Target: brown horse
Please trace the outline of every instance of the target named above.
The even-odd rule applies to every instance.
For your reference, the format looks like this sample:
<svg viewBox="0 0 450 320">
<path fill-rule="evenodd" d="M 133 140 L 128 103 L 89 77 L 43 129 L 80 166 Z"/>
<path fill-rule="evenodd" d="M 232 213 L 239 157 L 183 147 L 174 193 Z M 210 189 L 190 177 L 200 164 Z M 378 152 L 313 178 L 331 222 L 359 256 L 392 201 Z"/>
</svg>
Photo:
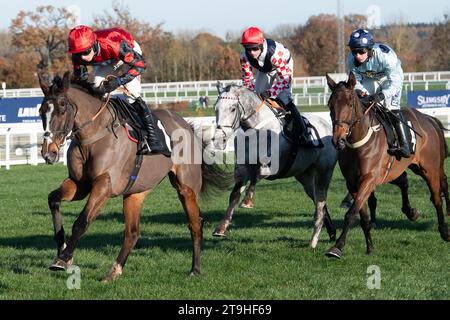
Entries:
<svg viewBox="0 0 450 320">
<path fill-rule="evenodd" d="M 199 194 L 209 185 L 220 188 L 224 173 L 215 165 L 206 165 L 202 156 L 203 149 L 189 124 L 175 113 L 170 111 L 156 111 L 155 115 L 159 118 L 172 141 L 173 154 L 171 158 L 160 155 L 144 156 L 138 176 L 133 177 L 137 149 L 137 145 L 128 138 L 126 132 L 118 122 L 116 113 L 110 105 L 105 105 L 102 101 L 83 90 L 70 85 L 69 72 L 62 78 L 56 77 L 51 86 L 40 76 L 41 87 L 45 95 L 40 111 L 45 131 L 41 154 L 48 164 L 55 164 L 58 160 L 60 146 L 71 132 L 74 137 L 68 151 L 68 170 L 69 176 L 58 189 L 50 193 L 48 200 L 53 219 L 55 238 L 57 245 L 57 256 L 51 266 L 51 270 L 66 270 L 72 262 L 74 251 L 82 235 L 86 232 L 89 225 L 98 215 L 109 198 L 122 195 L 125 225 L 124 240 L 119 254 L 111 269 L 103 280 L 110 281 L 120 276 L 129 254 L 138 240 L 141 208 L 147 195 L 168 175 L 171 183 L 177 192 L 187 217 L 193 245 L 191 275 L 200 274 L 200 256 L 202 236 L 202 220 L 198 202 Z M 62 201 L 75 201 L 83 199 L 89 195 L 86 205 L 73 225 L 72 234 L 66 245 L 60 207 Z M 134 180 L 131 189 L 129 183 Z"/>
<path fill-rule="evenodd" d="M 441 193 L 446 197 L 447 211 L 449 211 L 447 178 L 444 169 L 444 162 L 449 153 L 444 136 L 442 124 L 436 119 L 413 109 L 407 109 L 402 111 L 407 121 L 410 121 L 417 133 L 415 153 L 409 158 L 397 159 L 387 153 L 388 146 L 386 136 L 383 130 L 374 129 L 380 125 L 372 110 L 365 110 L 355 92 L 356 77 L 351 72 L 348 81 L 336 84 L 327 74 L 327 82 L 332 92 L 329 103 L 333 125 L 333 142 L 339 151 L 338 161 L 348 189 L 355 200 L 345 217 L 343 230 L 335 245 L 326 254 L 327 256 L 341 258 L 348 231 L 355 222 L 358 211 L 361 218 L 361 226 L 364 232 L 368 253 L 373 252 L 373 244 L 370 231 L 371 227 L 370 218 L 367 211 L 366 201 L 377 186 L 394 180 L 398 177 L 408 168 L 425 180 L 431 193 L 431 198 L 437 213 L 440 234 L 443 240 L 450 241 L 450 232 L 444 216 Z M 345 148 L 350 143 L 354 148 Z"/>
</svg>

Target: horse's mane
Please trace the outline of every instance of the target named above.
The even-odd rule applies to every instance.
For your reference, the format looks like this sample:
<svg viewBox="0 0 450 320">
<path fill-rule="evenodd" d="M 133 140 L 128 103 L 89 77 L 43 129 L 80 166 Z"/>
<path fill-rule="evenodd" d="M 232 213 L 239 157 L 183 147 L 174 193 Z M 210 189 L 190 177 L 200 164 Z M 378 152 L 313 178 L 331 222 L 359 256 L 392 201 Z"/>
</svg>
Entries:
<svg viewBox="0 0 450 320">
<path fill-rule="evenodd" d="M 71 83 L 70 87 L 76 89 L 77 89 L 94 97 L 102 101 L 103 95 L 104 94 L 94 89 L 93 88 L 91 85 L 86 82 L 81 82 L 83 83 L 77 82 L 71 82 Z"/>
</svg>

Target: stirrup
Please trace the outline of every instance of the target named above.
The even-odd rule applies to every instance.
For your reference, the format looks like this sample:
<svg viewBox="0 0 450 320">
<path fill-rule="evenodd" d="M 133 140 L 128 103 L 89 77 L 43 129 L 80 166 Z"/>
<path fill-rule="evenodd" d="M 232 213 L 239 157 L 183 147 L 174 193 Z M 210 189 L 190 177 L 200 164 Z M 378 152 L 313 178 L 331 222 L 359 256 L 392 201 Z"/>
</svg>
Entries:
<svg viewBox="0 0 450 320">
<path fill-rule="evenodd" d="M 406 158 L 410 158 L 411 157 L 411 153 L 409 153 L 402 148 L 398 147 L 396 148 L 392 148 L 388 149 L 387 153 L 393 156 Z"/>
</svg>

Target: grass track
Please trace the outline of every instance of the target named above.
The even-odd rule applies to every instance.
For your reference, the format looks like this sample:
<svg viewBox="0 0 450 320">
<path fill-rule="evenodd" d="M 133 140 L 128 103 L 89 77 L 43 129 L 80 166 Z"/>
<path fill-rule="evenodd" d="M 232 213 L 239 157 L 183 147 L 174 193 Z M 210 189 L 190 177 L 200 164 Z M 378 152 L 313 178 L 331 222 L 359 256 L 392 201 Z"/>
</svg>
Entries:
<svg viewBox="0 0 450 320">
<path fill-rule="evenodd" d="M 412 204 L 421 210 L 422 215 L 416 223 L 410 223 L 400 211 L 401 201 L 399 189 L 389 185 L 377 189 L 379 226 L 372 232 L 376 250 L 372 256 L 365 255 L 365 244 L 362 230 L 357 225 L 351 232 L 341 261 L 327 259 L 323 254 L 330 246 L 324 229 L 316 252 L 308 248 L 313 222 L 312 218 L 313 206 L 299 185 L 292 179 L 261 183 L 257 189 L 255 210 L 237 210 L 229 239 L 215 239 L 210 236 L 227 205 L 228 193 L 201 204 L 205 220 L 202 261 L 202 275 L 196 278 L 187 277 L 191 262 L 191 244 L 185 218 L 175 192 L 166 179 L 147 199 L 142 217 L 141 238 L 130 256 L 122 278 L 106 286 L 98 281 L 108 270 L 120 250 L 123 228 L 120 198 L 110 200 L 99 217 L 90 227 L 75 254 L 75 264 L 81 268 L 81 290 L 68 290 L 66 286 L 68 274 L 50 272 L 47 267 L 55 255 L 51 218 L 47 205 L 47 196 L 66 176 L 66 167 L 60 166 L 17 166 L 8 171 L 0 170 L 2 184 L 0 191 L 0 299 L 295 299 L 450 299 L 449 244 L 441 240 L 437 230 L 437 219 L 425 184 L 410 172 L 410 191 Z M 334 175 L 329 197 L 329 209 L 336 226 L 341 229 L 344 210 L 337 208 L 344 194 L 342 177 L 338 168 Z M 63 204 L 62 209 L 66 232 L 70 234 L 71 226 L 85 202 Z M 372 265 L 380 266 L 381 273 L 381 290 L 367 289 L 367 268 Z"/>
</svg>

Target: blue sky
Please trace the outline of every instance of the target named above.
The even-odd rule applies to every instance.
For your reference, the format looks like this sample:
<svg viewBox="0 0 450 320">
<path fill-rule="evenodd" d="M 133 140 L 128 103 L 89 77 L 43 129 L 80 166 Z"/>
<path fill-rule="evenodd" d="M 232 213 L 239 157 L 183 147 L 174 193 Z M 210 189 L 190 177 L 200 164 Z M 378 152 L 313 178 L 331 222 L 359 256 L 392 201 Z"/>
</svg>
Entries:
<svg viewBox="0 0 450 320">
<path fill-rule="evenodd" d="M 337 13 L 337 0 L 320 0 L 310 1 L 288 0 L 259 0 L 255 1 L 237 0 L 193 0 L 189 1 L 159 0 L 121 0 L 138 19 L 147 21 L 151 24 L 163 23 L 163 29 L 175 33 L 187 30 L 203 30 L 224 38 L 227 31 L 239 32 L 247 26 L 254 25 L 261 27 L 264 31 L 269 32 L 279 25 L 286 24 L 300 24 L 305 23 L 309 16 L 324 13 Z M 369 0 L 342 0 L 345 15 L 351 13 L 364 14 L 370 5 L 377 5 L 381 11 L 381 23 L 391 22 L 399 17 L 408 22 L 433 22 L 441 20 L 444 12 L 450 13 L 450 2 L 446 0 Z M 11 21 L 20 10 L 32 11 L 39 5 L 67 6 L 72 5 L 76 6 L 80 9 L 81 17 L 81 23 L 87 24 L 91 22 L 93 15 L 101 14 L 105 10 L 110 11 L 112 0 L 14 0 L 1 3 L 0 18 L 0 29 L 5 29 L 9 27 Z"/>
</svg>

